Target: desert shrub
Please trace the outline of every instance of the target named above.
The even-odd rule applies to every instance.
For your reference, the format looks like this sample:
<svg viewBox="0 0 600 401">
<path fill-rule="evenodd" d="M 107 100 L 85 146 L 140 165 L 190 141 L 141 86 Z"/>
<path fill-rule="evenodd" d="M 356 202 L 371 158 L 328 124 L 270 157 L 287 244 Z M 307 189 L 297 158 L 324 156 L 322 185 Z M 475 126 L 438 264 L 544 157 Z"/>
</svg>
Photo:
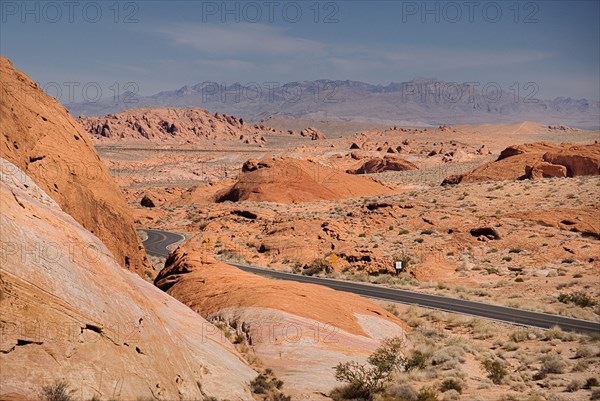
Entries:
<svg viewBox="0 0 600 401">
<path fill-rule="evenodd" d="M 443 394 L 443 396 L 442 401 L 455 401 L 460 400 L 461 396 L 456 390 L 449 390 Z"/>
<path fill-rule="evenodd" d="M 517 343 L 510 341 L 503 345 L 503 349 L 504 349 L 507 351 L 516 351 L 520 347 Z"/>
<path fill-rule="evenodd" d="M 507 371 L 502 360 L 489 358 L 482 362 L 482 365 L 488 374 L 488 378 L 495 384 L 501 384 L 504 378 L 507 374 Z"/>
<path fill-rule="evenodd" d="M 344 382 L 348 384 L 341 388 L 335 389 L 330 396 L 343 397 L 337 399 L 351 399 L 355 398 L 367 400 L 372 400 L 375 394 L 382 392 L 389 381 L 392 373 L 405 366 L 406 361 L 401 352 L 403 341 L 400 337 L 395 337 L 383 340 L 382 345 L 369 356 L 367 360 L 368 364 L 362 364 L 352 361 L 338 364 L 335 368 L 335 377 L 337 381 Z"/>
<path fill-rule="evenodd" d="M 583 360 L 579 360 L 574 366 L 573 365 L 572 372 L 582 372 L 586 371 L 589 367 L 590 363 L 588 360 L 582 359 Z"/>
<path fill-rule="evenodd" d="M 464 349 L 459 346 L 450 346 L 439 350 L 434 353 L 432 357 L 432 365 L 438 366 L 438 365 L 445 369 L 449 369 L 457 367 L 458 363 L 464 360 Z"/>
<path fill-rule="evenodd" d="M 582 387 L 582 383 L 578 380 L 574 379 L 566 386 L 566 391 L 569 392 L 574 392 L 578 390 Z"/>
<path fill-rule="evenodd" d="M 593 389 L 591 396 L 590 395 L 590 400 L 600 400 L 600 389 L 595 389 L 594 391 Z"/>
<path fill-rule="evenodd" d="M 393 397 L 397 400 L 408 401 L 417 401 L 417 393 L 412 386 L 408 384 L 402 385 L 393 387 L 388 390 L 386 395 Z"/>
<path fill-rule="evenodd" d="M 569 334 L 564 332 L 559 326 L 553 326 L 553 327 L 547 330 L 546 329 L 545 336 L 546 340 L 560 339 L 561 340 L 565 339 L 569 339 Z"/>
<path fill-rule="evenodd" d="M 302 274 L 312 276 L 322 272 L 331 273 L 333 270 L 331 266 L 328 261 L 322 258 L 316 258 L 309 264 L 303 266 Z"/>
<path fill-rule="evenodd" d="M 438 394 L 436 390 L 432 387 L 424 387 L 418 392 L 417 397 L 417 401 L 438 401 L 437 394 Z"/>
<path fill-rule="evenodd" d="M 593 377 L 589 377 L 583 386 L 583 388 L 587 389 L 591 389 L 592 387 L 596 387 L 600 386 L 600 384 L 597 378 Z"/>
<path fill-rule="evenodd" d="M 394 304 L 386 304 L 384 307 L 384 309 L 393 315 L 397 317 L 401 316 L 400 315 L 400 313 L 396 305 Z"/>
<path fill-rule="evenodd" d="M 463 388 L 461 382 L 457 380 L 452 378 L 448 378 L 442 382 L 440 386 L 440 390 L 441 392 L 445 392 L 450 390 L 454 390 L 460 394 L 462 394 L 462 392 Z"/>
<path fill-rule="evenodd" d="M 595 352 L 594 348 L 588 345 L 581 345 L 576 351 L 575 358 L 585 358 L 593 356 Z"/>
<path fill-rule="evenodd" d="M 348 384 L 343 386 L 335 388 L 336 389 L 332 390 L 329 396 L 335 401 L 340 401 L 351 400 L 355 401 L 368 400 L 372 400 L 373 395 L 369 391 L 362 387 L 356 384 Z"/>
<path fill-rule="evenodd" d="M 415 351 L 407 360 L 405 364 L 405 370 L 410 371 L 416 369 L 423 369 L 426 367 L 430 357 L 430 355 L 423 353 L 419 351 Z"/>
<path fill-rule="evenodd" d="M 69 390 L 69 385 L 66 381 L 62 380 L 56 380 L 53 385 L 47 385 L 42 387 L 42 399 L 45 401 L 73 401 L 72 395 L 76 390 Z"/>
<path fill-rule="evenodd" d="M 543 359 L 539 374 L 540 374 L 542 378 L 547 374 L 557 374 L 564 373 L 566 367 L 566 363 L 556 354 L 552 354 L 544 357 Z"/>
<path fill-rule="evenodd" d="M 593 299 L 586 294 L 582 292 L 577 291 L 567 294 L 562 292 L 558 297 L 558 301 L 565 304 L 572 303 L 578 306 L 583 307 L 590 307 L 595 305 Z"/>
<path fill-rule="evenodd" d="M 291 397 L 285 395 L 280 391 L 283 386 L 284 382 L 274 376 L 273 369 L 267 368 L 254 379 L 250 383 L 251 389 L 254 394 L 264 394 L 268 395 L 267 401 L 290 401 Z"/>
<path fill-rule="evenodd" d="M 237 333 L 235 337 L 234 342 L 236 344 L 240 344 L 245 342 L 246 338 L 244 334 L 242 333 Z"/>
</svg>

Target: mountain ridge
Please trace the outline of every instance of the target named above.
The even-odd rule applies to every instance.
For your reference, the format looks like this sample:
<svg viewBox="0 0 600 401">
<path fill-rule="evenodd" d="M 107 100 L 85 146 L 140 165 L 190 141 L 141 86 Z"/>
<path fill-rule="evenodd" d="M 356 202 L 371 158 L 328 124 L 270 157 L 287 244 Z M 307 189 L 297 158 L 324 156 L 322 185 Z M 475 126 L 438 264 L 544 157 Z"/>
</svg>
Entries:
<svg viewBox="0 0 600 401">
<path fill-rule="evenodd" d="M 75 115 L 102 115 L 119 112 L 127 109 L 151 106 L 186 107 L 201 107 L 213 113 L 218 112 L 241 117 L 248 121 L 256 122 L 272 116 L 309 119 L 324 119 L 342 121 L 382 121 L 394 123 L 437 126 L 443 124 L 508 123 L 527 120 L 548 124 L 563 124 L 588 129 L 598 129 L 600 125 L 600 101 L 559 96 L 553 99 L 542 100 L 535 97 L 539 89 L 533 82 L 505 87 L 493 82 L 486 83 L 470 82 L 457 83 L 419 77 L 407 82 L 392 82 L 386 85 L 347 80 L 334 80 L 296 81 L 283 84 L 272 83 L 227 84 L 207 81 L 137 98 L 135 103 L 114 102 L 111 98 L 92 103 L 74 103 L 65 105 Z"/>
</svg>

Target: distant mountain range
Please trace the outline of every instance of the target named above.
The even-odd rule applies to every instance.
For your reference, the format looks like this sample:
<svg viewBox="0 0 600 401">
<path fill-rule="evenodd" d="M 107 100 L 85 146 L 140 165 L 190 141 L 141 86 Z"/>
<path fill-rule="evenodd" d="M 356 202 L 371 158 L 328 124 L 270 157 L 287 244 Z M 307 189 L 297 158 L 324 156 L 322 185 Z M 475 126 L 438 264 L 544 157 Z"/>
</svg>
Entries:
<svg viewBox="0 0 600 401">
<path fill-rule="evenodd" d="M 536 99 L 537 87 L 533 84 L 514 85 L 505 89 L 494 83 L 483 84 L 471 83 L 456 84 L 433 79 L 417 78 L 407 82 L 377 85 L 356 81 L 325 80 L 293 82 L 284 84 L 267 83 L 242 85 L 238 83 L 228 85 L 212 82 L 206 82 L 170 91 L 164 91 L 151 96 L 139 97 L 127 92 L 117 103 L 114 99 L 103 99 L 95 103 L 89 102 L 75 103 L 66 105 L 73 115 L 86 115 L 97 116 L 120 112 L 126 109 L 150 106 L 195 107 L 239 117 L 254 122 L 273 116 L 319 120 L 368 121 L 401 125 L 424 126 L 450 124 L 507 123 L 529 120 L 552 125 L 560 124 L 589 129 L 600 129 L 600 102 L 581 99 L 558 97 L 552 100 Z"/>
</svg>

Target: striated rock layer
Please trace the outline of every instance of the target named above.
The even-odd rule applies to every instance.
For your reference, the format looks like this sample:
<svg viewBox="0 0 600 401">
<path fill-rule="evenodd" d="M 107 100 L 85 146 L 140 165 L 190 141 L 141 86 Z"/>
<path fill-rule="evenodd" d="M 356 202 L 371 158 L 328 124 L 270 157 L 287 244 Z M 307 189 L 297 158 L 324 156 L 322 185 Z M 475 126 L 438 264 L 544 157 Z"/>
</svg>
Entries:
<svg viewBox="0 0 600 401">
<path fill-rule="evenodd" d="M 8 59 L 0 57 L 0 119 L 1 123 L 0 154 L 22 170 L 69 214 L 87 229 L 100 238 L 111 251 L 120 265 L 141 274 L 148 265 L 143 247 L 136 233 L 130 211 L 123 196 L 104 163 L 98 157 L 87 135 L 57 100 L 45 94 L 31 78 L 14 68 Z"/>
<path fill-rule="evenodd" d="M 11 163 L 1 159 L 0 221 L 2 245 L 0 279 L 0 318 L 1 324 L 0 351 L 0 399 L 38 400 L 42 386 L 64 379 L 71 385 L 76 399 L 90 399 L 95 396 L 105 399 L 205 399 L 209 396 L 242 401 L 251 400 L 247 384 L 256 374 L 246 366 L 234 348 L 214 326 L 182 304 L 131 272 L 121 269 L 103 243 L 79 224 L 26 175 Z"/>
</svg>

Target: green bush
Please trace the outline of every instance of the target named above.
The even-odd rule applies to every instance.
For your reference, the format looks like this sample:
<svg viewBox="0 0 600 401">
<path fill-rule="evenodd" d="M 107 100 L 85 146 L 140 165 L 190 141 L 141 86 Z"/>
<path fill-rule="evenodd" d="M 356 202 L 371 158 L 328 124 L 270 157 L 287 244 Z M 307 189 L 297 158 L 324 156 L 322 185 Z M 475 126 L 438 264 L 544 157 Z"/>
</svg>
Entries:
<svg viewBox="0 0 600 401">
<path fill-rule="evenodd" d="M 395 337 L 383 340 L 381 346 L 367 358 L 367 364 L 363 364 L 353 361 L 338 364 L 335 368 L 335 377 L 337 381 L 348 383 L 346 385 L 336 389 L 329 395 L 335 399 L 360 399 L 371 401 L 376 394 L 382 392 L 389 381 L 393 373 L 405 366 L 406 361 L 401 352 L 403 341 L 400 337 Z"/>
<path fill-rule="evenodd" d="M 489 359 L 483 360 L 482 365 L 488 374 L 488 378 L 495 384 L 501 384 L 503 380 L 507 373 L 503 363 L 499 359 Z"/>
<path fill-rule="evenodd" d="M 415 369 L 424 369 L 426 366 L 430 357 L 429 355 L 420 352 L 416 350 L 412 355 L 406 362 L 405 366 L 405 370 L 408 371 Z"/>
<path fill-rule="evenodd" d="M 588 295 L 582 292 L 575 291 L 569 294 L 562 293 L 558 296 L 558 300 L 562 303 L 572 303 L 578 306 L 583 307 L 590 307 L 596 304 Z"/>
</svg>

